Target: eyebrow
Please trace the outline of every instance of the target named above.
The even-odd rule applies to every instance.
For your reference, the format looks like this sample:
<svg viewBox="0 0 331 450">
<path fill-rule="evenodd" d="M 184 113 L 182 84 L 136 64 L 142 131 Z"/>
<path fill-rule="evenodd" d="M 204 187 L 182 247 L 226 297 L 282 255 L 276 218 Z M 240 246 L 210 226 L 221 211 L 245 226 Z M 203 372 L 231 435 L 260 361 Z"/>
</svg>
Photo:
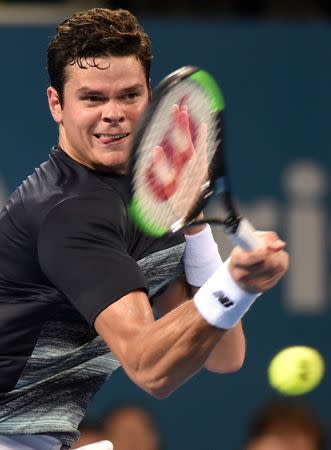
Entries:
<svg viewBox="0 0 331 450">
<path fill-rule="evenodd" d="M 136 83 L 138 84 L 135 84 L 127 88 L 122 89 L 121 92 L 125 93 L 126 92 L 130 91 L 144 88 L 144 85 L 140 83 Z"/>
<path fill-rule="evenodd" d="M 87 94 L 87 93 L 91 95 L 104 95 L 104 91 L 102 90 L 94 89 L 87 86 L 83 86 L 77 90 L 77 94 Z M 131 86 L 121 89 L 120 92 L 123 93 L 129 92 L 134 90 L 141 89 L 145 86 L 144 85 L 140 83 L 138 83 Z"/>
<path fill-rule="evenodd" d="M 104 93 L 100 90 L 98 90 L 87 87 L 84 86 L 84 87 L 79 88 L 77 91 L 78 94 L 91 94 L 93 95 L 102 94 Z"/>
</svg>

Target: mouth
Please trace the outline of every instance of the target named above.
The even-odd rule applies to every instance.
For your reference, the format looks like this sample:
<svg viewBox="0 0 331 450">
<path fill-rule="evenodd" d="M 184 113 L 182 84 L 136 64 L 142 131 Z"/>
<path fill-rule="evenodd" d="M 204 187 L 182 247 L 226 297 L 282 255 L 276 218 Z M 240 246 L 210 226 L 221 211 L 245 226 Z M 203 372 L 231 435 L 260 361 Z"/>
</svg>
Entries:
<svg viewBox="0 0 331 450">
<path fill-rule="evenodd" d="M 94 135 L 98 140 L 100 142 L 103 144 L 107 144 L 115 142 L 119 142 L 123 141 L 126 137 L 128 137 L 130 133 L 119 133 L 115 134 L 105 133 L 95 133 Z"/>
</svg>

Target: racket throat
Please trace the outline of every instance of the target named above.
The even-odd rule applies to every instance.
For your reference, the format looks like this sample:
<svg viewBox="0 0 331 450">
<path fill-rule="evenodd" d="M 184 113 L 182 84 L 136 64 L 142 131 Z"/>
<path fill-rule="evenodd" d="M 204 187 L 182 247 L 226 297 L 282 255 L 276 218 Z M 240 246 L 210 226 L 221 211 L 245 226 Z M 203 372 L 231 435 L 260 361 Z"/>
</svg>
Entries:
<svg viewBox="0 0 331 450">
<path fill-rule="evenodd" d="M 187 224 L 184 218 L 181 218 L 176 221 L 170 226 L 170 231 L 171 233 L 175 233 L 181 230 L 187 226 L 189 226 L 192 224 Z"/>
<path fill-rule="evenodd" d="M 233 217 L 235 216 L 231 216 L 224 220 L 224 227 L 226 232 L 233 234 L 237 234 L 238 232 L 239 227 L 241 219 L 241 217 L 239 216 Z"/>
</svg>

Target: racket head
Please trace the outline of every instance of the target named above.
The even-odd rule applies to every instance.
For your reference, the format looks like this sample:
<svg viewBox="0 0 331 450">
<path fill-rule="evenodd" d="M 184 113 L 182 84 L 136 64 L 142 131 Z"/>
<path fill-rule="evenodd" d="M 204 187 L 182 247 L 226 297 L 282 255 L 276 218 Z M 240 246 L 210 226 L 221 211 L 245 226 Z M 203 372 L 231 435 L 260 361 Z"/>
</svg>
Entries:
<svg viewBox="0 0 331 450">
<path fill-rule="evenodd" d="M 202 210 L 214 192 L 223 193 L 226 203 L 228 196 L 229 204 L 226 209 L 231 209 L 231 197 L 227 194 L 229 190 L 226 174 L 223 148 L 223 116 L 225 105 L 223 93 L 214 78 L 207 72 L 195 66 L 185 66 L 172 73 L 161 82 L 153 92 L 152 98 L 136 131 L 133 143 L 130 168 L 131 188 L 131 199 L 129 205 L 129 214 L 142 231 L 153 236 L 161 236 L 167 233 L 173 233 L 189 225 Z M 183 160 L 187 145 L 187 137 L 181 135 L 182 128 L 175 122 L 172 106 L 176 104 L 187 108 L 190 137 L 195 149 L 200 149 L 183 164 L 180 171 L 175 163 Z M 176 157 L 178 148 L 181 147 L 181 157 Z M 155 154 L 156 149 L 161 153 Z"/>
</svg>

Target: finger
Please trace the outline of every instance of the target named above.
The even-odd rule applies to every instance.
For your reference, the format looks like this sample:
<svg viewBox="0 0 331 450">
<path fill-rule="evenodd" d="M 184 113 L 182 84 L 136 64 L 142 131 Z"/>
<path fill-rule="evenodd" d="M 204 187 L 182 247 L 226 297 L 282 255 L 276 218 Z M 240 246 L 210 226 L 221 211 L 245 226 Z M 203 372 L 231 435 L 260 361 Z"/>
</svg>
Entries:
<svg viewBox="0 0 331 450">
<path fill-rule="evenodd" d="M 288 264 L 288 254 L 283 251 L 278 252 L 270 254 L 265 260 L 264 262 L 259 264 L 260 265 L 252 266 L 247 268 L 247 272 L 252 274 L 252 276 L 260 276 L 271 277 L 280 273 L 282 273 L 287 270 Z"/>
<path fill-rule="evenodd" d="M 289 260 L 288 254 L 285 252 L 273 253 L 264 263 L 253 267 L 245 268 L 240 268 L 236 267 L 232 269 L 232 274 L 237 283 L 245 290 L 253 292 L 262 292 L 267 290 L 274 286 L 283 276 L 286 272 L 288 268 Z"/>
<path fill-rule="evenodd" d="M 270 250 L 276 252 L 284 249 L 287 245 L 285 241 L 281 240 L 276 232 L 272 231 L 257 231 L 256 233 L 258 236 L 262 244 L 263 244 Z"/>
<path fill-rule="evenodd" d="M 276 273 L 274 274 L 284 273 L 287 271 L 289 264 L 289 256 L 287 252 L 283 251 L 279 251 L 279 252 L 274 253 L 271 255 L 269 260 L 267 260 L 266 265 L 266 269 L 267 269 L 271 272 Z"/>
<path fill-rule="evenodd" d="M 281 250 L 285 249 L 286 245 L 287 245 L 286 242 L 282 241 L 281 239 L 277 239 L 277 240 L 272 242 L 268 244 L 268 248 L 271 250 L 275 252 L 277 252 Z"/>
<path fill-rule="evenodd" d="M 238 267 L 244 268 L 249 267 L 253 267 L 260 264 L 264 262 L 270 252 L 266 247 L 260 247 L 254 250 L 250 251 L 246 251 L 239 247 L 235 247 L 231 254 L 231 260 L 232 264 Z"/>
<path fill-rule="evenodd" d="M 280 237 L 279 236 L 276 232 L 272 231 L 256 231 L 256 233 L 260 240 L 266 244 L 264 245 L 268 245 L 273 242 L 277 241 L 281 241 Z"/>
<path fill-rule="evenodd" d="M 256 232 L 258 236 L 262 239 L 265 239 L 270 240 L 270 241 L 279 239 L 279 238 L 278 234 L 274 231 L 264 230 L 257 230 Z"/>
</svg>

